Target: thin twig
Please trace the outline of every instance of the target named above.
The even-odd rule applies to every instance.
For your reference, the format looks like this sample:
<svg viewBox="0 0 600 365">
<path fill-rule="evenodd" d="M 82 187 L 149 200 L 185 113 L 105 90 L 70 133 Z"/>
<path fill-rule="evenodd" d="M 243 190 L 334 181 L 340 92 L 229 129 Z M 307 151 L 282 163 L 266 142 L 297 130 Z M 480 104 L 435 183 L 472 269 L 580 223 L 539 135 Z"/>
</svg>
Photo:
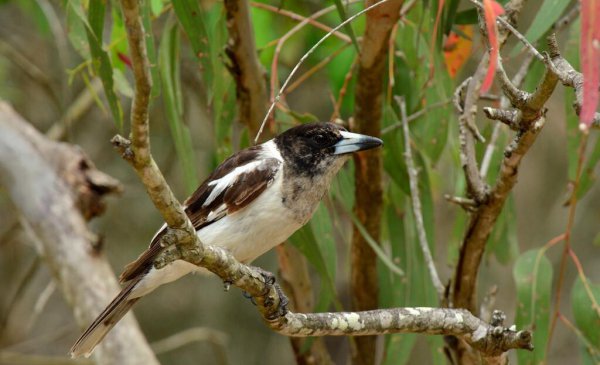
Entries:
<svg viewBox="0 0 600 365">
<path fill-rule="evenodd" d="M 289 85 L 289 86 L 285 92 L 286 95 L 292 92 L 304 82 L 313 75 L 317 72 L 322 69 L 340 54 L 349 47 L 353 43 L 347 43 L 333 52 L 322 60 L 317 64 L 298 77 L 293 83 Z"/>
<path fill-rule="evenodd" d="M 438 108 L 446 106 L 451 103 L 451 99 L 441 101 L 428 105 L 414 113 L 410 115 L 408 115 L 406 119 L 409 123 L 419 118 L 429 112 Z M 403 126 L 403 121 L 390 125 L 382 129 L 381 132 L 382 135 L 386 134 Z"/>
<path fill-rule="evenodd" d="M 330 32 L 332 28 L 320 22 L 316 21 L 313 16 L 309 17 L 305 17 L 296 13 L 283 9 L 268 4 L 257 2 L 251 1 L 250 4 L 253 7 L 269 11 L 286 16 L 294 20 L 303 22 L 307 20 L 309 24 L 313 26 L 326 32 Z M 351 43 L 352 41 L 350 37 L 345 34 L 341 32 L 335 31 L 333 35 L 337 37 L 341 40 L 347 43 Z M 336 9 L 334 5 L 327 8 L 327 13 Z M 346 3 L 351 4 L 359 2 L 359 0 L 353 0 Z"/>
<path fill-rule="evenodd" d="M 316 12 L 309 17 L 304 19 L 281 37 L 279 38 L 274 54 L 271 65 L 271 76 L 270 85 L 271 97 L 270 99 L 271 103 L 275 103 L 275 90 L 277 89 L 278 79 L 278 70 L 279 56 L 285 42 L 293 35 L 302 29 L 309 21 L 320 17 L 334 10 L 336 6 L 330 6 L 330 7 L 322 9 Z M 278 95 L 281 96 L 285 86 L 285 83 Z M 333 34 L 334 30 L 330 30 L 328 34 Z M 273 118 L 269 111 L 267 115 Z M 257 143 L 258 135 L 254 142 Z M 280 102 L 278 98 L 276 102 Z"/>
<path fill-rule="evenodd" d="M 155 162 L 150 151 L 149 124 L 149 105 L 152 82 L 146 48 L 145 32 L 140 14 L 139 2 L 135 0 L 120 0 L 125 22 L 135 82 L 135 93 L 132 104 L 131 113 L 131 142 L 120 136 L 114 137 L 112 143 L 135 168 L 136 173 L 143 180 L 148 194 L 157 208 L 161 213 L 168 226 L 175 229 L 180 229 L 188 233 L 190 237 L 195 236 L 195 231 L 181 205 L 174 195 Z"/>
<path fill-rule="evenodd" d="M 573 187 L 569 201 L 569 208 L 567 224 L 565 230 L 564 244 L 559 267 L 558 278 L 554 301 L 554 312 L 549 330 L 548 339 L 546 349 L 546 355 L 550 349 L 555 328 L 560 311 L 561 298 L 565 275 L 566 266 L 568 257 L 571 250 L 571 240 L 572 230 L 575 222 L 576 210 L 578 203 L 577 191 L 580 183 L 584 165 L 587 142 L 589 134 L 583 132 L 578 151 L 578 160 L 575 178 L 573 182 Z"/>
<path fill-rule="evenodd" d="M 429 270 L 432 282 L 438 294 L 438 299 L 443 300 L 445 289 L 440 279 L 430 250 L 424 225 L 421 204 L 419 196 L 418 179 L 418 173 L 412 156 L 411 147 L 405 101 L 403 97 L 395 97 L 400 107 L 404 141 L 405 147 L 405 151 L 404 155 L 408 173 L 413 211 L 419 241 L 425 262 Z"/>
<path fill-rule="evenodd" d="M 300 59 L 290 73 L 273 99 L 259 130 L 254 140 L 255 145 L 257 143 L 266 123 L 270 116 L 276 104 L 278 103 L 283 92 L 292 78 L 305 60 L 328 38 L 336 31 L 337 31 L 347 24 L 366 12 L 391 0 L 381 0 L 351 16 L 339 24 L 314 44 Z"/>
</svg>

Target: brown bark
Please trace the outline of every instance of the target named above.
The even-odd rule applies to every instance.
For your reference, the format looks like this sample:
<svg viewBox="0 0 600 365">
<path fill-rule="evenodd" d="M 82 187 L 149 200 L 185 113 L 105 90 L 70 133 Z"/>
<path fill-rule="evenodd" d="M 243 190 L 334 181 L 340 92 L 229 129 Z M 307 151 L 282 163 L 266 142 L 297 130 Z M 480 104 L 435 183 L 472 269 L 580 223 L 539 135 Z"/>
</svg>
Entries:
<svg viewBox="0 0 600 365">
<path fill-rule="evenodd" d="M 381 114 L 385 65 L 388 48 L 388 39 L 393 26 L 398 20 L 402 0 L 394 0 L 367 12 L 366 28 L 361 47 L 361 53 L 359 59 L 357 81 L 355 89 L 355 108 L 352 129 L 356 132 L 378 137 L 381 130 Z M 382 159 L 381 150 L 372 150 L 355 155 L 355 202 L 354 212 L 371 236 L 378 240 L 380 235 L 380 228 L 383 198 L 382 177 Z M 376 255 L 358 230 L 354 226 L 351 253 L 351 280 L 352 306 L 354 310 L 367 310 L 377 308 L 378 298 L 378 284 L 376 268 Z M 357 348 L 353 356 L 353 364 L 369 365 L 375 363 L 375 337 L 362 337 L 356 339 Z M 366 1 L 366 7 L 375 1 Z"/>
<path fill-rule="evenodd" d="M 87 229 L 86 220 L 101 213 L 104 209 L 104 204 L 101 200 L 102 196 L 120 189 L 118 182 L 97 170 L 79 148 L 49 140 L 36 131 L 6 104 L 0 101 L 0 183 L 8 193 L 21 215 L 21 222 L 34 241 L 36 248 L 49 267 L 59 288 L 72 308 L 77 321 L 82 326 L 89 324 L 118 291 L 119 287 L 114 274 L 99 250 L 99 239 Z M 94 356 L 98 364 L 159 364 L 133 317 L 129 315 L 99 347 Z"/>
<path fill-rule="evenodd" d="M 225 0 L 224 4 L 227 17 L 227 27 L 229 35 L 229 40 L 226 52 L 231 62 L 228 67 L 236 83 L 236 96 L 239 121 L 247 127 L 250 136 L 256 135 L 267 109 L 267 98 L 265 72 L 260 63 L 256 49 L 252 24 L 247 0 Z"/>
</svg>

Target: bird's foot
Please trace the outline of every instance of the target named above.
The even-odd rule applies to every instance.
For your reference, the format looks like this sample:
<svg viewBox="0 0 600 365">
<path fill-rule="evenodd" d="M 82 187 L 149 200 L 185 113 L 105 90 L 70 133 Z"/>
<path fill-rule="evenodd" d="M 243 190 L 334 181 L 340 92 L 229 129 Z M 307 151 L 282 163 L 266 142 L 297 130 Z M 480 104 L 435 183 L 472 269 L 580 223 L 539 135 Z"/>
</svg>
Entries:
<svg viewBox="0 0 600 365">
<path fill-rule="evenodd" d="M 262 294 L 263 298 L 263 305 L 268 308 L 274 305 L 277 298 L 279 301 L 276 310 L 271 311 L 267 319 L 272 320 L 284 316 L 288 312 L 287 305 L 289 304 L 289 300 L 279 285 L 276 281 L 275 276 L 271 273 L 258 267 L 254 267 L 263 277 L 265 285 L 265 292 Z M 252 297 L 248 292 L 244 292 L 244 296 L 251 299 L 252 303 L 256 305 L 256 299 Z M 275 290 L 277 296 L 271 296 L 271 287 Z"/>
</svg>

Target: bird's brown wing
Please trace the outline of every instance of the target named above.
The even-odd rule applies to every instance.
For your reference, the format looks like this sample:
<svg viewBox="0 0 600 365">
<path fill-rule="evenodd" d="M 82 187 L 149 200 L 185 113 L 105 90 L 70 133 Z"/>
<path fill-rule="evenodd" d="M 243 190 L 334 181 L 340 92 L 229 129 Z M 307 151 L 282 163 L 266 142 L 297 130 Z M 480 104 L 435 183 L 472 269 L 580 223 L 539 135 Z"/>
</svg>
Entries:
<svg viewBox="0 0 600 365">
<path fill-rule="evenodd" d="M 228 159 L 215 170 L 209 177 L 185 202 L 185 210 L 195 229 L 198 230 L 219 220 L 227 215 L 240 211 L 264 192 L 274 179 L 281 166 L 282 162 L 274 158 L 261 158 L 258 147 L 253 147 L 239 152 Z M 148 249 L 141 254 L 136 260 L 126 266 L 119 278 L 121 282 L 127 282 L 146 272 L 150 269 L 155 258 L 164 249 L 159 243 L 162 237 L 166 232 L 167 228 L 165 225 L 154 237 Z"/>
</svg>

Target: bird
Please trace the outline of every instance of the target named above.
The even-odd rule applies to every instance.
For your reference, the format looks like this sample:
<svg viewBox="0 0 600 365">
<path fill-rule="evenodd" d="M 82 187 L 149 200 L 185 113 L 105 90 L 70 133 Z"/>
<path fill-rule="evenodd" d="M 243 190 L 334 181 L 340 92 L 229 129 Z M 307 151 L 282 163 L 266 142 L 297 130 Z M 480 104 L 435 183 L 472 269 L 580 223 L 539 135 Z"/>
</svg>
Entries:
<svg viewBox="0 0 600 365">
<path fill-rule="evenodd" d="M 354 152 L 375 148 L 384 144 L 379 138 L 350 132 L 341 126 L 331 122 L 303 124 L 290 128 L 269 141 L 239 151 L 221 163 L 184 203 L 184 209 L 195 229 L 198 237 L 204 244 L 219 246 L 227 250 L 239 261 L 247 264 L 287 239 L 310 220 L 319 203 L 327 192 L 333 178 Z M 161 285 L 174 281 L 189 273 L 202 271 L 199 267 L 183 260 L 176 260 L 159 269 L 154 267 L 153 262 L 165 248 L 160 243 L 161 237 L 168 231 L 165 223 L 152 238 L 149 248 L 134 261 L 126 266 L 119 278 L 125 285 L 121 291 L 83 333 L 71 348 L 70 353 L 72 357 L 89 356 L 109 332 L 140 298 L 148 294 Z"/>
</svg>

